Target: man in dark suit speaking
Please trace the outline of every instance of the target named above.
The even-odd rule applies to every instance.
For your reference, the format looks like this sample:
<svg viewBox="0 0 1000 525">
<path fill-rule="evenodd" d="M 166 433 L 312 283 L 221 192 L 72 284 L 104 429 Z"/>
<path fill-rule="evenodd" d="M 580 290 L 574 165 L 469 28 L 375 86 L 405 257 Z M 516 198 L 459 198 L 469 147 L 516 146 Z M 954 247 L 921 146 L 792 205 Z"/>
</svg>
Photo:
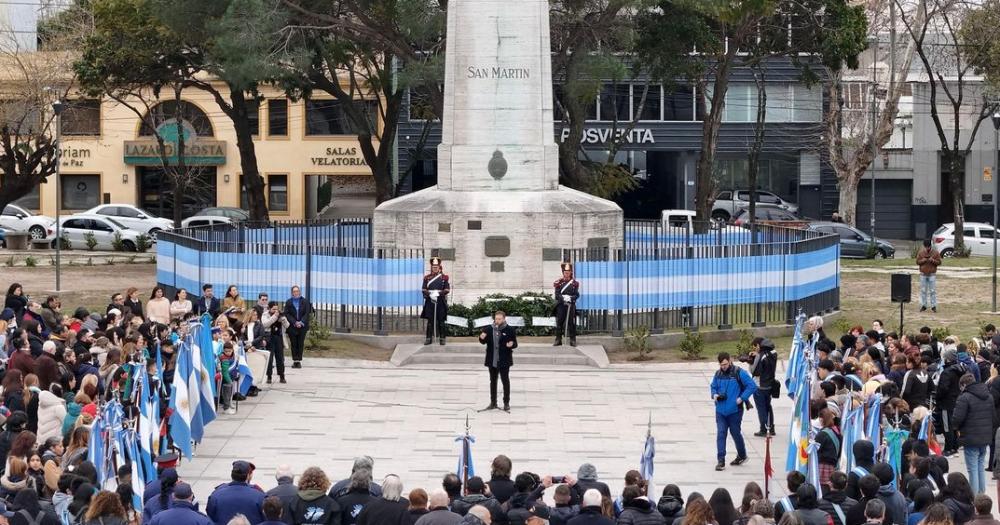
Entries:
<svg viewBox="0 0 1000 525">
<path fill-rule="evenodd" d="M 497 409 L 497 383 L 498 377 L 502 381 L 504 390 L 504 400 L 503 410 L 509 412 L 510 390 L 509 372 L 513 362 L 513 350 L 517 348 L 516 329 L 507 324 L 505 312 L 497 311 L 494 315 L 494 324 L 484 327 L 479 337 L 480 342 L 486 346 L 486 352 L 484 365 L 489 368 L 491 400 L 490 404 L 485 410 Z"/>
</svg>

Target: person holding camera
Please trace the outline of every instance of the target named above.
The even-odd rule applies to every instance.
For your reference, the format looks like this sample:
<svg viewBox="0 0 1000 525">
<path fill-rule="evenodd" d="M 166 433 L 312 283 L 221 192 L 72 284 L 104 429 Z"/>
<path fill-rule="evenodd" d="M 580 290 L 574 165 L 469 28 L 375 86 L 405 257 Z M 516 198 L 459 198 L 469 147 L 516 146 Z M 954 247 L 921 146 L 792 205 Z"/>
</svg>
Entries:
<svg viewBox="0 0 1000 525">
<path fill-rule="evenodd" d="M 753 435 L 758 437 L 775 436 L 774 418 L 771 400 L 779 396 L 780 385 L 775 379 L 775 374 L 777 362 L 777 355 L 774 349 L 774 344 L 769 339 L 757 337 L 751 343 L 752 350 L 745 361 L 749 363 L 752 376 L 758 378 L 758 386 L 754 394 L 760 427 L 759 431 Z"/>
<path fill-rule="evenodd" d="M 513 362 L 513 351 L 517 346 L 516 329 L 507 324 L 505 312 L 499 310 L 494 313 L 494 323 L 483 328 L 479 338 L 480 342 L 486 346 L 484 365 L 489 368 L 491 403 L 485 410 L 492 410 L 497 408 L 497 383 L 498 377 L 502 381 L 504 390 L 503 404 L 503 410 L 509 413 L 510 389 L 509 372 Z"/>
<path fill-rule="evenodd" d="M 717 427 L 717 451 L 718 463 L 715 471 L 725 470 L 726 444 L 726 433 L 731 434 L 737 450 L 737 457 L 729 464 L 736 466 L 744 464 L 748 459 L 741 428 L 744 410 L 752 408 L 748 399 L 753 395 L 757 388 L 748 372 L 733 364 L 729 353 L 723 352 L 718 355 L 719 370 L 715 374 L 710 385 L 711 396 L 715 403 L 715 411 Z"/>
<path fill-rule="evenodd" d="M 272 374 L 276 364 L 280 384 L 286 383 L 285 376 L 284 349 L 284 333 L 289 324 L 284 315 L 278 302 L 270 301 L 262 311 L 262 325 L 268 334 L 268 348 L 270 352 L 266 371 L 267 383 L 272 384 Z"/>
</svg>

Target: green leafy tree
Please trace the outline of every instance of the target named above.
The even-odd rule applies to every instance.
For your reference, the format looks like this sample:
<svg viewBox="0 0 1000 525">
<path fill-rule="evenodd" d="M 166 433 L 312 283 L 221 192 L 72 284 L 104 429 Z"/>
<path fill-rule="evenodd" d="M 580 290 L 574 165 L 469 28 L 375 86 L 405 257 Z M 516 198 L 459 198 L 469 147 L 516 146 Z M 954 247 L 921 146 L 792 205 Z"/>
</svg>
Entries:
<svg viewBox="0 0 1000 525">
<path fill-rule="evenodd" d="M 562 115 L 560 137 L 566 136 L 559 144 L 560 181 L 567 186 L 609 199 L 634 188 L 637 182 L 628 167 L 615 163 L 615 157 L 635 123 L 623 115 L 611 115 L 611 139 L 605 146 L 607 156 L 597 160 L 582 145 L 588 111 L 599 97 L 606 80 L 611 80 L 612 85 L 632 80 L 641 72 L 641 68 L 627 57 L 633 54 L 636 37 L 634 13 L 650 2 L 643 0 L 553 0 L 551 4 L 551 34 L 553 79 L 559 87 L 556 97 L 557 108 Z M 641 97 L 640 112 L 648 92 L 648 84 Z"/>
<path fill-rule="evenodd" d="M 158 21 L 148 0 L 94 0 L 90 5 L 95 19 L 95 32 L 84 42 L 81 56 L 73 65 L 82 89 L 92 96 L 109 98 L 132 112 L 140 119 L 142 128 L 153 136 L 158 145 L 160 167 L 171 184 L 174 197 L 173 218 L 175 227 L 179 227 L 182 219 L 181 197 L 193 188 L 201 169 L 187 164 L 185 122 L 189 121 L 182 99 L 183 90 L 201 69 L 195 64 L 191 64 L 181 37 Z M 176 141 L 174 156 L 168 155 L 167 134 Z M 169 94 L 169 98 L 161 96 L 165 89 Z M 160 202 L 167 200 L 161 195 Z"/>
<path fill-rule="evenodd" d="M 695 206 L 699 219 L 709 220 L 715 195 L 714 162 L 728 88 L 733 70 L 778 57 L 788 57 L 800 68 L 803 79 L 810 83 L 818 78 L 813 68 L 816 62 L 834 70 L 846 65 L 856 67 L 858 55 L 864 48 L 864 28 L 863 11 L 843 0 L 659 0 L 655 9 L 644 10 L 638 18 L 639 33 L 638 56 L 654 75 L 668 85 L 680 81 L 690 82 L 696 89 L 696 103 L 702 118 L 702 145 L 696 171 Z"/>
<path fill-rule="evenodd" d="M 285 30 L 284 62 L 290 66 L 286 86 L 291 97 L 308 96 L 314 92 L 323 92 L 338 101 L 352 133 L 357 134 L 361 152 L 373 174 L 378 204 L 397 196 L 403 176 L 396 180 L 392 167 L 396 134 L 407 89 L 424 95 L 432 117 L 440 116 L 443 99 L 442 94 L 445 4 L 437 0 L 284 0 L 292 15 Z M 432 118 L 425 122 L 422 144 L 432 123 Z"/>
</svg>

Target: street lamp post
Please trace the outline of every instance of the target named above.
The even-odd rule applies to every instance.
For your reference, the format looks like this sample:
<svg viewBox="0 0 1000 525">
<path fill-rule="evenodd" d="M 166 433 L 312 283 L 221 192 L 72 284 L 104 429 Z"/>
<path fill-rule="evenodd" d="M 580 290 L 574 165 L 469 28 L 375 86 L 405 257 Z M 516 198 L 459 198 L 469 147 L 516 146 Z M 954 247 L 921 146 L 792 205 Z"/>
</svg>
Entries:
<svg viewBox="0 0 1000 525">
<path fill-rule="evenodd" d="M 876 140 L 877 110 L 876 106 L 877 102 L 878 84 L 877 79 L 877 57 L 879 41 L 877 35 L 873 35 L 868 38 L 868 42 L 872 50 L 872 73 L 871 106 L 870 110 L 871 116 L 871 139 L 872 159 L 870 165 L 871 177 L 870 181 L 871 185 L 870 192 L 870 233 L 874 248 L 876 241 L 876 233 L 875 228 L 876 220 L 875 215 L 876 211 L 875 186 L 875 159 L 878 154 L 878 149 Z"/>
<path fill-rule="evenodd" d="M 55 122 L 56 127 L 55 136 L 56 158 L 55 185 L 56 199 L 55 218 L 56 222 L 55 235 L 55 248 L 56 252 L 55 267 L 55 288 L 56 292 L 61 291 L 61 222 L 60 218 L 61 198 L 61 133 L 61 115 L 65 109 L 65 105 L 61 100 L 57 100 L 52 104 L 52 108 L 56 117 Z"/>
<path fill-rule="evenodd" d="M 993 190 L 992 203 L 993 201 L 993 238 L 992 261 L 992 312 L 997 312 L 997 243 L 998 239 L 997 235 L 998 219 L 998 190 L 997 171 L 1000 164 L 1000 110 L 996 110 L 992 116 L 992 121 L 995 131 L 994 136 L 995 140 L 994 145 L 994 165 L 991 171 Z"/>
</svg>

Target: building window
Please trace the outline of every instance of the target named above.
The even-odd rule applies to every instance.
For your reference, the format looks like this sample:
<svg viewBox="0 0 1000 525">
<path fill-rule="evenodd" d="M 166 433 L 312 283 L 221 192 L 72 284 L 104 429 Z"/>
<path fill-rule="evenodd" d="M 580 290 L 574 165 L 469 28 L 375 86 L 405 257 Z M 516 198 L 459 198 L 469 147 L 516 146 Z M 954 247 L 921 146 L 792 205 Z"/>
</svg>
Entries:
<svg viewBox="0 0 1000 525">
<path fill-rule="evenodd" d="M 609 121 L 626 122 L 631 121 L 630 100 L 630 92 L 631 84 L 609 84 L 603 86 L 600 98 L 600 111 L 599 120 L 604 121 Z"/>
<path fill-rule="evenodd" d="M 258 136 L 260 133 L 260 101 L 256 99 L 246 101 L 248 119 L 251 135 Z"/>
<path fill-rule="evenodd" d="M 354 134 L 354 123 L 350 121 L 341 103 L 336 100 L 306 100 L 306 134 L 311 136 L 342 135 Z M 374 132 L 376 128 L 378 109 L 378 101 L 360 101 L 361 108 L 368 120 L 369 129 Z"/>
<path fill-rule="evenodd" d="M 288 212 L 288 175 L 268 175 L 268 202 L 270 211 L 281 212 Z"/>
<path fill-rule="evenodd" d="M 61 177 L 61 209 L 68 210 L 87 210 L 100 204 L 100 175 L 63 174 Z"/>
<path fill-rule="evenodd" d="M 68 101 L 65 109 L 61 116 L 61 130 L 63 135 L 72 136 L 99 136 L 101 131 L 101 101 L 96 99 L 79 99 Z"/>
<path fill-rule="evenodd" d="M 685 85 L 677 85 L 670 92 L 665 95 L 664 100 L 663 120 L 668 121 L 692 121 L 694 114 L 694 91 L 693 87 Z"/>
<path fill-rule="evenodd" d="M 268 134 L 271 136 L 288 136 L 288 99 L 272 99 L 268 101 Z"/>
<path fill-rule="evenodd" d="M 648 87 L 644 84 L 638 84 L 633 86 L 633 113 L 639 121 L 661 121 L 662 90 L 660 85 L 649 85 Z M 645 93 L 645 100 L 643 104 L 643 96 Z"/>
<path fill-rule="evenodd" d="M 793 103 L 792 117 L 792 121 L 797 122 L 820 122 L 822 119 L 822 93 L 821 88 L 817 86 L 811 89 L 804 84 L 791 84 L 791 99 Z"/>
</svg>

